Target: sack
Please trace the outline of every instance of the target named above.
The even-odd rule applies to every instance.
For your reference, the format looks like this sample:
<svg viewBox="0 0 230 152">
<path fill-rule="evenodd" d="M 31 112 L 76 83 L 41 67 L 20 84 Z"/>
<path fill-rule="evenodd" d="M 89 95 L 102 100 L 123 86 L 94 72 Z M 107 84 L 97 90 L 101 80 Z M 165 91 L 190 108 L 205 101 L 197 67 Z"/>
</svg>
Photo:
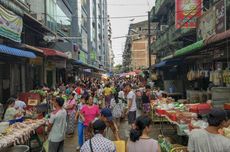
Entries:
<svg viewBox="0 0 230 152">
<path fill-rule="evenodd" d="M 125 152 L 126 150 L 125 141 L 124 140 L 120 140 L 118 141 L 114 141 L 114 143 L 116 147 L 116 152 Z"/>
<path fill-rule="evenodd" d="M 45 152 L 49 152 L 49 143 L 48 139 L 43 143 L 43 147 L 45 151 Z"/>
</svg>

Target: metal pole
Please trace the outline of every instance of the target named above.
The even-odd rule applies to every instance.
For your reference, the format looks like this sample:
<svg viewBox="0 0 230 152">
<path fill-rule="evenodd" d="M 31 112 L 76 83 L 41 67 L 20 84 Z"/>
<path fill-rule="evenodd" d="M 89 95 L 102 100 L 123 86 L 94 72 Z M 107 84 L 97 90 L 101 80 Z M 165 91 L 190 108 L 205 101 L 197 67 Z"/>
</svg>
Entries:
<svg viewBox="0 0 230 152">
<path fill-rule="evenodd" d="M 151 45 L 150 47 L 151 43 L 151 28 L 150 23 L 151 25 L 150 16 L 150 11 L 148 11 L 148 50 L 149 64 L 149 71 L 151 67 Z"/>
</svg>

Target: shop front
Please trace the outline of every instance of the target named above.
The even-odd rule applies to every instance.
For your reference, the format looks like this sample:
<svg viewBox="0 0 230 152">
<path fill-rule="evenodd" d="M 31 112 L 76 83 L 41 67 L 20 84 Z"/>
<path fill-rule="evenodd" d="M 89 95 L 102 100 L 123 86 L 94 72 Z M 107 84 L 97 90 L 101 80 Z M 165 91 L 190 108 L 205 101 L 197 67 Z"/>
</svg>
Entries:
<svg viewBox="0 0 230 152">
<path fill-rule="evenodd" d="M 27 84 L 26 75 L 26 65 L 28 62 L 28 58 L 35 58 L 36 56 L 34 53 L 15 48 L 0 44 L 0 101 L 4 101 L 5 102 L 10 96 L 15 95 L 20 92 L 24 92 L 26 89 L 26 82 Z"/>
<path fill-rule="evenodd" d="M 60 51 L 48 48 L 40 48 L 45 52 L 43 52 L 45 56 L 44 73 L 44 80 L 45 84 L 49 87 L 55 87 L 56 85 L 66 81 L 66 62 L 67 58 L 68 58 L 66 54 Z"/>
<path fill-rule="evenodd" d="M 37 87 L 41 86 L 43 83 L 43 57 L 39 56 L 35 57 L 37 58 L 31 59 L 29 61 L 29 66 L 28 64 L 29 72 L 29 76 L 28 78 L 30 82 L 27 87 L 28 89 L 26 90 L 35 89 Z"/>
</svg>

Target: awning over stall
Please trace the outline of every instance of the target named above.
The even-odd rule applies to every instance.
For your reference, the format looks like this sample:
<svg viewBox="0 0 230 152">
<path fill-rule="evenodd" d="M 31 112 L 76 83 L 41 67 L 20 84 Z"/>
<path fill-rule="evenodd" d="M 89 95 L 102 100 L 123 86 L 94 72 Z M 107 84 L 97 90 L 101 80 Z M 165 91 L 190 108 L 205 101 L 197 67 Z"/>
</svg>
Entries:
<svg viewBox="0 0 230 152">
<path fill-rule="evenodd" d="M 32 52 L 26 51 L 19 49 L 10 47 L 0 44 L 0 53 L 9 54 L 7 55 L 12 55 L 20 57 L 32 58 L 36 58 L 36 55 Z"/>
<path fill-rule="evenodd" d="M 187 46 L 188 47 L 185 47 L 176 51 L 174 55 L 174 57 L 180 56 L 183 55 L 190 53 L 191 53 L 202 48 L 203 46 L 204 48 L 204 40 L 199 40 L 201 41 L 197 41 L 197 42 Z"/>
</svg>

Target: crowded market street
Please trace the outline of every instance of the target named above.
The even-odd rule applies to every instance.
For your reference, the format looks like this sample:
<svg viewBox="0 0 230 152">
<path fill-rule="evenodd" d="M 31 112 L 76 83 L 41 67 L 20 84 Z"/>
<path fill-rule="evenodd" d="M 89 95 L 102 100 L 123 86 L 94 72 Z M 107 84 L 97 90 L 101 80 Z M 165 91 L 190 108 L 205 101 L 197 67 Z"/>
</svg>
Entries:
<svg viewBox="0 0 230 152">
<path fill-rule="evenodd" d="M 0 0 L 0 152 L 230 152 L 230 0 L 69 0 Z"/>
</svg>

